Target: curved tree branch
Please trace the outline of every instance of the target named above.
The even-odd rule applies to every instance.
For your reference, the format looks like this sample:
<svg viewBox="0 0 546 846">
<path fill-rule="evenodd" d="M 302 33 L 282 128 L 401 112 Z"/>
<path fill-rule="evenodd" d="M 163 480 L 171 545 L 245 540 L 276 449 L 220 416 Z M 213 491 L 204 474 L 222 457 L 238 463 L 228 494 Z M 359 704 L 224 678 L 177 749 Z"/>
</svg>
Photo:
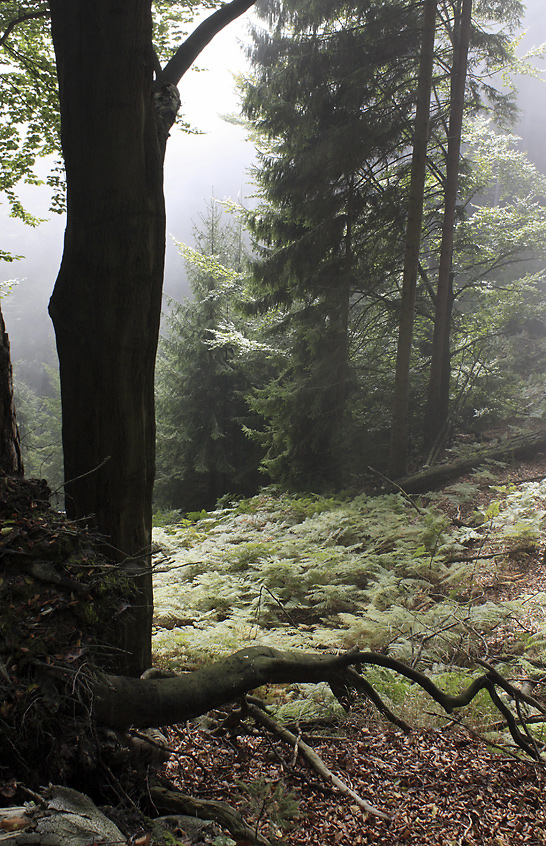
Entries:
<svg viewBox="0 0 546 846">
<path fill-rule="evenodd" d="M 469 704 L 479 691 L 496 683 L 490 673 L 473 680 L 471 684 L 458 695 L 445 694 L 424 674 L 391 657 L 372 652 L 351 652 L 336 656 L 299 653 L 287 653 L 268 647 L 260 646 L 241 650 L 225 658 L 195 671 L 172 678 L 154 679 L 138 679 L 109 675 L 98 676 L 94 683 L 94 711 L 97 722 L 114 727 L 125 728 L 131 725 L 139 727 L 157 727 L 182 722 L 205 713 L 265 684 L 283 684 L 297 682 L 332 682 L 339 687 L 339 676 L 353 665 L 372 665 L 386 667 L 404 676 L 424 689 L 447 713 Z M 386 708 L 381 708 L 379 697 L 373 698 L 370 693 L 371 686 L 366 682 L 357 684 L 353 674 L 345 672 L 344 680 L 348 687 L 356 687 L 366 694 L 390 720 L 393 716 Z M 395 719 L 402 729 L 407 729 L 406 725 Z"/>
<path fill-rule="evenodd" d="M 172 677 L 138 679 L 95 672 L 79 674 L 85 691 L 82 701 L 91 695 L 93 718 L 97 724 L 122 729 L 130 726 L 151 728 L 181 723 L 225 705 L 266 684 L 314 683 L 327 682 L 334 692 L 354 690 L 364 694 L 386 718 L 406 732 L 411 728 L 390 711 L 374 688 L 359 672 L 362 665 L 385 667 L 401 675 L 420 687 L 449 714 L 469 704 L 480 691 L 485 689 L 496 707 L 505 718 L 514 741 L 525 753 L 540 763 L 544 763 L 540 750 L 542 746 L 530 736 L 519 706 L 522 701 L 546 715 L 546 706 L 512 685 L 493 667 L 480 660 L 487 672 L 475 679 L 457 695 L 446 693 L 424 674 L 394 658 L 375 652 L 348 652 L 341 655 L 283 652 L 264 645 L 241 650 L 196 671 Z M 498 695 L 498 687 L 517 703 L 518 717 Z M 59 668 L 41 664 L 39 669 L 60 678 Z M 517 727 L 517 716 L 522 723 L 527 737 Z M 72 696 L 74 679 L 70 675 Z"/>
<path fill-rule="evenodd" d="M 165 85 L 178 85 L 179 81 L 191 66 L 201 52 L 220 31 L 243 14 L 254 4 L 255 0 L 232 0 L 222 6 L 202 22 L 181 45 L 163 69 L 158 73 L 154 88 L 159 91 Z"/>
<path fill-rule="evenodd" d="M 45 9 L 38 12 L 23 14 L 9 22 L 6 28 L 0 37 L 0 46 L 4 45 L 12 31 L 20 24 L 30 20 L 49 17 L 49 11 Z"/>
</svg>

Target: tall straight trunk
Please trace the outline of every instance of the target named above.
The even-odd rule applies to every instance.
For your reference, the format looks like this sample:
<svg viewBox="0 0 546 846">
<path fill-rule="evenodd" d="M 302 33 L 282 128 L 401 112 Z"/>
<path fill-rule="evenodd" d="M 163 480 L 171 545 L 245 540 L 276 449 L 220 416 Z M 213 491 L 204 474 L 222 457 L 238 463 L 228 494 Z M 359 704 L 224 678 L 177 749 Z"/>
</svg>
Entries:
<svg viewBox="0 0 546 846">
<path fill-rule="evenodd" d="M 9 339 L 6 331 L 2 313 L 0 309 L 0 471 L 8 475 L 22 476 L 24 471 L 14 405 L 12 370 Z"/>
<path fill-rule="evenodd" d="M 424 428 L 425 439 L 430 444 L 436 439 L 447 419 L 449 410 L 450 354 L 450 332 L 453 301 L 452 278 L 452 261 L 459 174 L 461 138 L 464 108 L 472 9 L 472 0 L 459 0 L 458 4 L 453 51 L 453 66 L 451 80 L 450 108 L 441 248 L 435 309 L 433 342 Z"/>
<path fill-rule="evenodd" d="M 349 377 L 350 369 L 349 362 L 350 350 L 349 321 L 351 297 L 354 287 L 354 273 L 355 259 L 353 242 L 354 238 L 354 218 L 353 205 L 355 186 L 355 179 L 353 174 L 350 179 L 351 189 L 347 199 L 346 218 L 346 228 L 344 240 L 345 259 L 344 264 L 345 274 L 334 294 L 334 304 L 332 322 L 336 328 L 334 348 L 332 360 L 334 393 L 334 412 L 335 420 L 332 430 L 332 449 L 333 469 L 331 480 L 335 490 L 340 491 L 347 482 L 346 430 L 347 426 L 347 402 L 349 390 Z"/>
<path fill-rule="evenodd" d="M 346 276 L 337 292 L 337 304 L 333 319 L 335 327 L 332 361 L 332 421 L 330 447 L 332 465 L 329 479 L 334 489 L 338 491 L 342 489 L 346 483 L 346 451 L 345 447 L 346 435 L 346 420 L 349 371 L 349 313 L 352 288 L 352 274 L 349 269 Z"/>
<path fill-rule="evenodd" d="M 151 0 L 50 0 L 52 34 L 57 60 L 63 149 L 67 187 L 67 221 L 62 262 L 49 307 L 53 321 L 60 364 L 67 515 L 86 519 L 102 533 L 109 556 L 127 568 L 135 587 L 130 609 L 120 615 L 114 665 L 120 673 L 137 674 L 150 665 L 152 598 L 150 559 L 151 531 L 151 502 L 154 473 L 154 366 L 159 327 L 165 243 L 165 214 L 162 177 L 164 148 L 153 109 L 153 72 Z"/>
<path fill-rule="evenodd" d="M 414 315 L 423 212 L 424 194 L 430 115 L 430 102 L 434 54 L 435 27 L 437 6 L 436 0 L 424 0 L 423 9 L 422 35 L 412 162 L 401 298 L 391 435 L 389 470 L 391 477 L 396 478 L 404 475 L 407 455 L 409 384 Z"/>
</svg>

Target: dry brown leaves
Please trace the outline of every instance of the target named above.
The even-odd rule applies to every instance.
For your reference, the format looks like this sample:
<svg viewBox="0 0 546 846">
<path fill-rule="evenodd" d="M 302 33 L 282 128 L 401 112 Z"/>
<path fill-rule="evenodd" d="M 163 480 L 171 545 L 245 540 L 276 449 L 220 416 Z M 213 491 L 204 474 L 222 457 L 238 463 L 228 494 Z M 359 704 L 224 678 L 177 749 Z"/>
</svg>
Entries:
<svg viewBox="0 0 546 846">
<path fill-rule="evenodd" d="M 297 760 L 293 766 L 293 752 L 270 737 L 244 736 L 235 739 L 219 738 L 193 727 L 171 737 L 170 745 L 177 750 L 165 766 L 165 775 L 181 790 L 201 798 L 224 800 L 238 807 L 251 825 L 252 815 L 238 781 L 248 784 L 264 779 L 274 785 L 281 781 L 299 803 L 299 816 L 284 835 L 284 842 L 290 846 L 369 844 L 419 844 L 437 846 L 509 846 L 546 843 L 546 811 L 544 805 L 544 773 L 534 765 L 489 753 L 484 745 L 457 728 L 452 730 L 418 730 L 408 735 L 378 726 L 367 728 L 352 726 L 344 737 L 310 741 L 327 765 L 359 794 L 391 817 L 389 821 L 364 815 L 359 808 L 328 785 L 319 782 L 315 774 Z M 259 827 L 267 834 L 267 807 Z"/>
</svg>

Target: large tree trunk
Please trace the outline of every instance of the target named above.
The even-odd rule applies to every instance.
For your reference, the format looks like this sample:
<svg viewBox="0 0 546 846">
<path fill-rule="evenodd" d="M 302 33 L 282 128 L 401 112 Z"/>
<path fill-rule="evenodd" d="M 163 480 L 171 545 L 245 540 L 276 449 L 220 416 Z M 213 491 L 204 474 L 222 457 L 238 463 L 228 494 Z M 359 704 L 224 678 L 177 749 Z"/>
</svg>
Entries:
<svg viewBox="0 0 546 846">
<path fill-rule="evenodd" d="M 126 563 L 133 574 L 137 591 L 130 610 L 121 615 L 116 670 L 135 675 L 150 665 L 152 594 L 150 563 L 151 502 L 154 473 L 154 366 L 160 314 L 165 241 L 165 217 L 162 178 L 164 144 L 158 134 L 152 95 L 154 61 L 151 44 L 151 0 L 50 0 L 52 32 L 58 67 L 63 151 L 67 184 L 67 224 L 62 262 L 50 304 L 60 362 L 67 515 L 76 518 L 87 518 L 104 536 L 112 559 Z"/>
<path fill-rule="evenodd" d="M 407 453 L 409 384 L 414 315 L 423 212 L 424 193 L 430 114 L 430 97 L 431 93 L 437 4 L 435 0 L 424 0 L 422 36 L 411 175 L 401 299 L 390 448 L 389 473 L 393 478 L 402 475 L 405 471 Z"/>
<path fill-rule="evenodd" d="M 164 69 L 158 69 L 152 43 L 151 0 L 49 0 L 60 93 L 61 136 L 67 183 L 67 221 L 63 259 L 50 304 L 60 363 L 67 512 L 73 518 L 85 519 L 102 534 L 110 557 L 124 565 L 133 576 L 135 591 L 130 609 L 120 616 L 117 643 L 113 644 L 117 671 L 137 675 L 151 662 L 152 583 L 150 566 L 151 506 L 155 459 L 154 369 L 160 318 L 165 242 L 165 212 L 163 192 L 163 163 L 166 140 L 180 103 L 176 85 L 211 38 L 250 7 L 255 0 L 232 0 L 215 11 L 182 43 Z"/>
<path fill-rule="evenodd" d="M 0 470 L 9 475 L 15 475 L 22 476 L 24 471 L 18 431 L 16 421 L 13 393 L 13 385 L 9 338 L 6 332 L 2 313 L 0 309 Z"/>
</svg>

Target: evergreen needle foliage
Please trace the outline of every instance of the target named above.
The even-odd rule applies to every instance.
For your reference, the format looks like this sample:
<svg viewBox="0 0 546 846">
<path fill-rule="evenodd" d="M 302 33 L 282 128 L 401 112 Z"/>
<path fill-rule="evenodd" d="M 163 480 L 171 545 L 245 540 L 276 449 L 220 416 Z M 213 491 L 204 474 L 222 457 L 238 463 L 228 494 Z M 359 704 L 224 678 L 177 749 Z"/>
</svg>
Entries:
<svg viewBox="0 0 546 846">
<path fill-rule="evenodd" d="M 272 339 L 285 354 L 278 374 L 253 395 L 252 406 L 266 422 L 257 438 L 265 450 L 264 467 L 273 480 L 292 490 L 339 490 L 352 484 L 367 464 L 385 466 L 392 400 L 409 177 L 420 33 L 420 3 L 376 0 L 360 4 L 314 3 L 311 11 L 296 4 L 263 3 L 259 11 L 269 24 L 269 32 L 255 31 L 252 51 L 253 75 L 243 83 L 243 107 L 258 145 L 258 165 L 255 172 L 261 203 L 247 219 L 256 243 L 250 310 L 269 313 Z M 511 39 L 522 13 L 521 2 L 474 3 L 464 109 L 466 129 L 455 229 L 447 357 L 442 392 L 456 416 L 482 411 L 484 393 L 495 380 L 500 407 L 520 377 L 500 365 L 509 342 L 500 341 L 511 318 L 518 319 L 542 293 L 544 215 L 540 177 L 515 148 L 514 139 L 497 133 L 481 115 L 494 116 L 498 125 L 507 125 L 514 115 L 512 87 L 501 81 L 501 72 L 517 66 Z M 410 416 L 415 448 L 419 448 L 433 329 L 442 224 L 451 77 L 454 72 L 460 4 L 438 2 L 433 88 L 410 389 Z M 523 260 L 533 263 L 521 273 Z"/>
<path fill-rule="evenodd" d="M 172 302 L 166 319 L 167 333 L 161 340 L 157 366 L 156 386 L 158 430 L 158 453 L 155 495 L 157 504 L 187 511 L 213 507 L 221 496 L 227 493 L 247 495 L 257 490 L 259 455 L 256 445 L 246 439 L 245 427 L 259 425 L 245 398 L 260 379 L 266 360 L 260 346 L 257 351 L 252 342 L 252 327 L 242 320 L 240 313 L 247 263 L 241 224 L 223 219 L 220 205 L 212 200 L 201 222 L 201 228 L 195 228 L 195 249 L 178 245 L 185 262 L 193 299 L 180 303 Z"/>
</svg>

